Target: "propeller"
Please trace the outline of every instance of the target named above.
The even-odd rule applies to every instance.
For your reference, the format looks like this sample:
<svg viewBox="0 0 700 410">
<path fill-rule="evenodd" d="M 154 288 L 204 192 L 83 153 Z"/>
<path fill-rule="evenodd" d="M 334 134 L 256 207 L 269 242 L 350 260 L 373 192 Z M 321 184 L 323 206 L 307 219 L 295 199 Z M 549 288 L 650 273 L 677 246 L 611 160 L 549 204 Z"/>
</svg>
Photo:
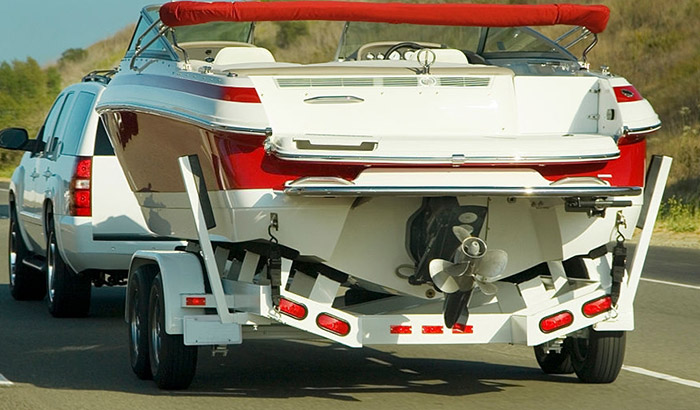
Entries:
<svg viewBox="0 0 700 410">
<path fill-rule="evenodd" d="M 497 291 L 497 286 L 492 283 L 492 279 L 498 276 L 505 270 L 507 263 L 507 253 L 502 250 L 487 250 L 486 244 L 481 238 L 470 236 L 473 230 L 470 225 L 458 225 L 453 227 L 453 232 L 461 244 L 453 262 L 442 259 L 432 259 L 429 264 L 429 271 L 434 284 L 443 292 L 448 294 L 460 291 L 465 292 L 470 291 L 477 285 L 485 295 L 494 295 Z"/>
</svg>

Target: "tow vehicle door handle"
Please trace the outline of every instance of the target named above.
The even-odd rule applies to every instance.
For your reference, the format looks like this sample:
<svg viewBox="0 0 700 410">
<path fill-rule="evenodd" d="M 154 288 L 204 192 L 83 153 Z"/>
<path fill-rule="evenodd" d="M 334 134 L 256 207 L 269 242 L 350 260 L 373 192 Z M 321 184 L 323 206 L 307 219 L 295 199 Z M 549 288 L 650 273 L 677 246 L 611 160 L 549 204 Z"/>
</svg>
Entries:
<svg viewBox="0 0 700 410">
<path fill-rule="evenodd" d="M 47 180 L 54 175 L 50 170 L 50 169 L 46 168 L 48 169 L 43 173 L 43 177 Z"/>
<path fill-rule="evenodd" d="M 30 175 L 30 179 L 31 177 L 33 181 L 34 180 L 41 175 L 36 171 L 38 170 L 34 169 L 32 173 Z"/>
</svg>

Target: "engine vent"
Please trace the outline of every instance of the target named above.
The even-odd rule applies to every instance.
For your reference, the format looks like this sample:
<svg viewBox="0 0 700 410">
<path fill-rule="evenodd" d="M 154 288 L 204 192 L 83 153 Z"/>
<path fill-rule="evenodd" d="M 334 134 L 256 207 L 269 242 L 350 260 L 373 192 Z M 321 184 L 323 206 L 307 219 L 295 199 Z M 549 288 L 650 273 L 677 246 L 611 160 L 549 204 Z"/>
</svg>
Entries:
<svg viewBox="0 0 700 410">
<path fill-rule="evenodd" d="M 486 77 L 437 77 L 438 85 L 445 87 L 485 87 L 489 86 L 490 82 L 490 78 Z"/>
<path fill-rule="evenodd" d="M 419 77 L 413 76 L 406 76 L 404 77 L 326 77 L 328 78 L 310 77 L 278 78 L 276 81 L 279 88 L 303 88 L 326 87 L 416 87 L 420 86 Z M 490 83 L 490 77 L 435 77 L 437 81 L 434 85 L 444 87 L 487 87 Z"/>
</svg>

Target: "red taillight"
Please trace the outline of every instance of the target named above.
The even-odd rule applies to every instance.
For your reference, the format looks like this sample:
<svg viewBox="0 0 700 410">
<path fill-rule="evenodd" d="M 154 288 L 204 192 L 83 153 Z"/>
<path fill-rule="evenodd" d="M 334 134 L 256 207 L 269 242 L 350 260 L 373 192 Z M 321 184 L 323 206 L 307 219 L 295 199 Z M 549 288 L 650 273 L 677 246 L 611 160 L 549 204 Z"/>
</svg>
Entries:
<svg viewBox="0 0 700 410">
<path fill-rule="evenodd" d="M 424 325 L 426 326 L 422 326 L 422 333 L 425 334 L 443 334 L 443 326 L 432 326 Z"/>
<path fill-rule="evenodd" d="M 186 306 L 206 306 L 206 297 L 186 297 Z"/>
<path fill-rule="evenodd" d="M 608 311 L 612 308 L 612 302 L 610 296 L 605 296 L 588 302 L 583 305 L 582 311 L 585 316 L 590 318 L 602 313 Z"/>
<path fill-rule="evenodd" d="M 303 320 L 307 315 L 307 309 L 304 305 L 296 303 L 284 298 L 281 298 L 279 304 L 280 313 L 281 312 L 289 316 L 299 320 Z"/>
<path fill-rule="evenodd" d="M 625 86 L 613 87 L 617 102 L 623 103 L 628 102 L 641 101 L 643 98 L 639 92 L 637 91 L 635 87 L 631 85 Z"/>
<path fill-rule="evenodd" d="M 71 195 L 70 214 L 73 216 L 91 216 L 91 185 L 92 161 L 92 157 L 79 157 L 77 161 L 71 183 Z"/>
<path fill-rule="evenodd" d="M 325 313 L 323 313 L 318 316 L 316 321 L 318 326 L 323 329 L 340 336 L 345 336 L 349 334 L 350 330 L 350 325 L 348 322 Z"/>
<path fill-rule="evenodd" d="M 541 320 L 539 325 L 542 332 L 549 333 L 560 329 L 568 326 L 573 323 L 573 313 L 566 311 L 564 311 L 559 313 L 549 316 Z"/>
<path fill-rule="evenodd" d="M 412 334 L 412 326 L 406 325 L 391 325 L 390 328 L 390 334 Z"/>
</svg>

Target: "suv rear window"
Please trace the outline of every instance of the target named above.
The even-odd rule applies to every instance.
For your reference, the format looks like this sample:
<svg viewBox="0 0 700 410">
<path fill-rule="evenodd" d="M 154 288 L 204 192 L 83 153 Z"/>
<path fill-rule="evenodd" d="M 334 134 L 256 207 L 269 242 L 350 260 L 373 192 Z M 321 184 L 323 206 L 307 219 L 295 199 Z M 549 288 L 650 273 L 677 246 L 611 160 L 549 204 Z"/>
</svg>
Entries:
<svg viewBox="0 0 700 410">
<path fill-rule="evenodd" d="M 63 148 L 62 152 L 65 154 L 73 155 L 77 154 L 83 131 L 87 119 L 96 94 L 85 92 L 84 91 L 79 93 L 71 111 L 63 137 Z"/>
<path fill-rule="evenodd" d="M 114 150 L 110 142 L 103 124 L 101 118 L 98 122 L 98 124 L 95 141 L 94 154 L 96 156 L 115 156 Z"/>
</svg>

